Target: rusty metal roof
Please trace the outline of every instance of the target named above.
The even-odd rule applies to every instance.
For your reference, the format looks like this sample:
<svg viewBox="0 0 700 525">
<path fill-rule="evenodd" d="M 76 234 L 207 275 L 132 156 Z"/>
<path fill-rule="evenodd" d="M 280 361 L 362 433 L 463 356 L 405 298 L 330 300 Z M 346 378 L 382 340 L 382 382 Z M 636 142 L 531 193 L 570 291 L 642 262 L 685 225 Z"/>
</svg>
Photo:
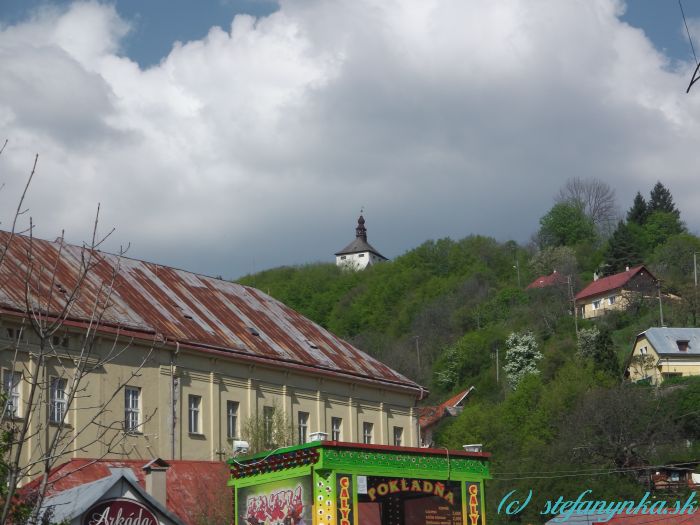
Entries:
<svg viewBox="0 0 700 525">
<path fill-rule="evenodd" d="M 78 283 L 84 262 L 92 257 L 94 268 L 88 272 L 68 315 L 69 321 L 83 323 L 90 320 L 96 301 L 105 302 L 112 281 L 109 306 L 104 312 L 102 326 L 125 330 L 145 338 L 177 342 L 189 347 L 235 354 L 241 358 L 312 370 L 327 375 L 346 376 L 424 392 L 417 384 L 268 295 L 254 288 L 165 266 L 118 256 L 63 243 L 13 236 L 0 269 L 0 309 L 26 315 L 25 284 L 29 273 L 31 303 L 42 312 L 57 315 Z M 9 233 L 0 231 L 0 246 L 6 247 L 10 239 Z"/>
</svg>

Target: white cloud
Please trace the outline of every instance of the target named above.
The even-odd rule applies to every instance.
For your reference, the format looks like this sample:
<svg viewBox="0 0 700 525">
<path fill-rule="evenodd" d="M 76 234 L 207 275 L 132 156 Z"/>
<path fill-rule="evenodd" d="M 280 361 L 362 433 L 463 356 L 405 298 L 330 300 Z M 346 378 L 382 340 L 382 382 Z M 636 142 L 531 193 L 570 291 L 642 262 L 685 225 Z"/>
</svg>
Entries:
<svg viewBox="0 0 700 525">
<path fill-rule="evenodd" d="M 74 241 L 85 235 L 95 202 L 103 202 L 104 223 L 118 226 L 117 239 L 133 243 L 132 256 L 229 276 L 272 265 L 322 259 L 350 241 L 358 208 L 366 205 L 370 241 L 392 256 L 430 237 L 476 233 L 526 240 L 562 182 L 572 175 L 601 177 L 615 187 L 625 208 L 636 190 L 647 192 L 658 178 L 670 187 L 691 229 L 700 226 L 694 165 L 699 136 L 700 94 L 685 95 L 687 70 L 676 72 L 640 31 L 619 21 L 622 5 L 616 1 L 564 2 L 559 0 L 483 1 L 392 0 L 383 2 L 302 0 L 282 2 L 278 11 L 262 19 L 237 15 L 227 31 L 214 27 L 204 39 L 176 45 L 159 65 L 143 70 L 118 52 L 130 26 L 109 6 L 93 2 L 72 4 L 67 10 L 42 10 L 27 22 L 0 30 L 0 129 L 12 142 L 0 159 L 0 177 L 7 180 L 6 202 L 16 193 L 34 151 L 41 153 L 40 170 L 30 203 L 42 236 L 51 238 L 64 225 Z"/>
</svg>

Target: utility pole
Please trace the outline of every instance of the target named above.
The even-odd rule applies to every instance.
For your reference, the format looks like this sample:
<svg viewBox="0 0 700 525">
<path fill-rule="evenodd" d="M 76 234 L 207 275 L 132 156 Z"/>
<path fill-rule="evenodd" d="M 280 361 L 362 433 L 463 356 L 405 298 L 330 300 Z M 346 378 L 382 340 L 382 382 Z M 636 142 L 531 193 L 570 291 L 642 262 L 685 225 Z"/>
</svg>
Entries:
<svg viewBox="0 0 700 525">
<path fill-rule="evenodd" d="M 417 359 L 417 365 L 420 372 L 421 369 L 421 362 L 420 355 L 419 340 L 420 336 L 415 335 L 414 338 L 416 347 Z"/>
<path fill-rule="evenodd" d="M 516 263 L 513 267 L 515 270 L 516 268 L 517 276 L 517 281 L 518 287 L 520 290 L 521 286 L 520 272 L 519 265 L 519 260 L 517 257 L 517 253 L 515 261 Z"/>
<path fill-rule="evenodd" d="M 660 288 L 660 281 L 657 281 L 658 299 L 659 303 L 660 317 L 660 326 L 663 327 L 664 325 L 663 311 L 662 304 Z"/>
<path fill-rule="evenodd" d="M 500 348 L 496 347 L 496 373 L 497 385 L 499 382 L 499 349 Z"/>
<path fill-rule="evenodd" d="M 573 292 L 573 286 L 571 276 L 567 274 L 567 284 L 569 296 L 572 304 L 573 313 L 575 325 L 575 332 L 578 340 L 578 324 L 577 320 L 578 316 L 576 308 L 575 299 Z"/>
</svg>

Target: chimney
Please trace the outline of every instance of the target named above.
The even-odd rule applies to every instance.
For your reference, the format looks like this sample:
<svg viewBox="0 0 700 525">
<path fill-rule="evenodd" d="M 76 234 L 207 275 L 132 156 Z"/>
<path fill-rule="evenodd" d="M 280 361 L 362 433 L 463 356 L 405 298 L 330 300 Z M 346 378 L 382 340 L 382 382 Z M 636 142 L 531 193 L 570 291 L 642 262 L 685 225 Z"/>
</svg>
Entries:
<svg viewBox="0 0 700 525">
<path fill-rule="evenodd" d="M 593 280 L 596 281 L 600 278 L 599 277 L 596 271 L 595 273 L 594 271 L 593 276 Z"/>
<path fill-rule="evenodd" d="M 629 266 L 626 266 L 626 270 L 624 271 L 629 271 L 630 267 L 629 269 Z"/>
<path fill-rule="evenodd" d="M 167 488 L 166 479 L 167 471 L 170 465 L 160 458 L 156 458 L 142 467 L 145 472 L 146 492 L 160 503 L 167 508 Z"/>
</svg>

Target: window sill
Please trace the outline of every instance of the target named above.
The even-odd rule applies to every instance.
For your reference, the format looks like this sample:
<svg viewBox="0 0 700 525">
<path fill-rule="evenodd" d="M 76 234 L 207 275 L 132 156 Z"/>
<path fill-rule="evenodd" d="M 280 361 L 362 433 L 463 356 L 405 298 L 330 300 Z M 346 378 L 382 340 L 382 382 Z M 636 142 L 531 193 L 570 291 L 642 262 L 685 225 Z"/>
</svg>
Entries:
<svg viewBox="0 0 700 525">
<path fill-rule="evenodd" d="M 139 436 L 143 436 L 143 432 L 142 431 L 132 430 L 126 430 L 122 432 L 128 436 L 134 436 L 138 437 Z"/>
<path fill-rule="evenodd" d="M 201 440 L 206 439 L 206 438 L 205 434 L 192 432 L 190 432 L 188 433 L 190 438 L 195 439 Z"/>
<path fill-rule="evenodd" d="M 64 429 L 73 429 L 73 426 L 70 424 L 65 422 L 63 423 L 52 421 L 50 421 L 48 426 L 56 428 L 60 427 Z"/>
</svg>

